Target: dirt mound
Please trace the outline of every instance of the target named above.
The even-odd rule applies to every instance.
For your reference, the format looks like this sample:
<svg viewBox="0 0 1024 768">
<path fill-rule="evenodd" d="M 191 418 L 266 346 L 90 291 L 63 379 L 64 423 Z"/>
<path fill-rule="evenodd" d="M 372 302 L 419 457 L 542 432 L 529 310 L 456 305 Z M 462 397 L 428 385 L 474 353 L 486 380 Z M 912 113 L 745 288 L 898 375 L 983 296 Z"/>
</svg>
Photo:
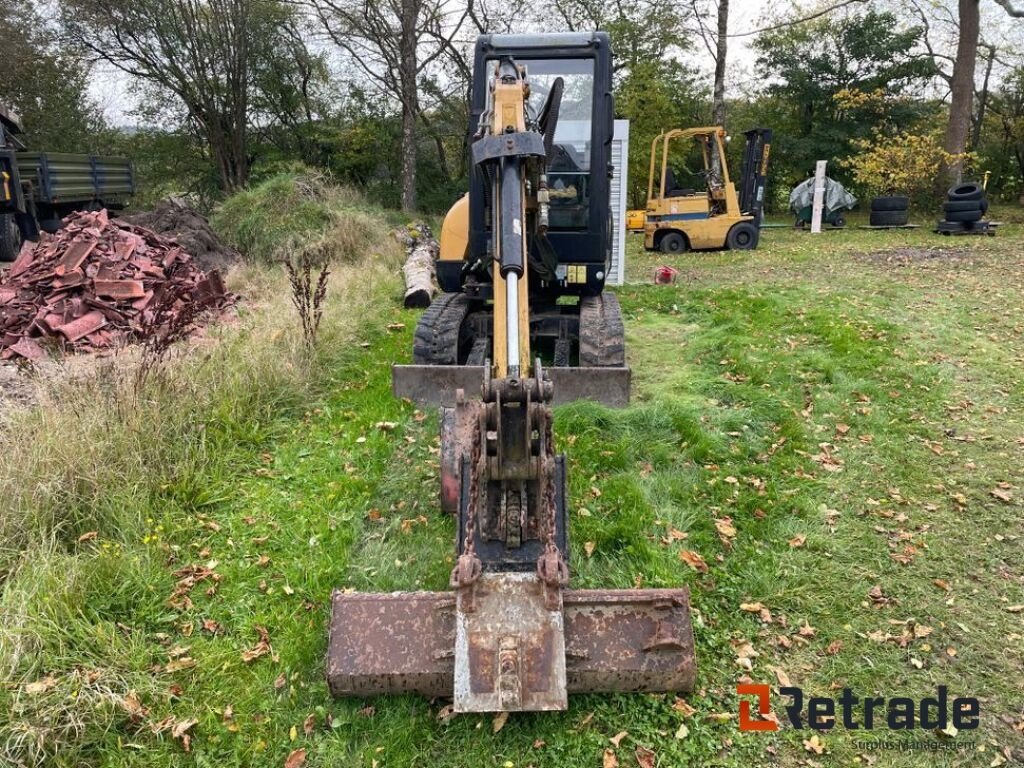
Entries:
<svg viewBox="0 0 1024 768">
<path fill-rule="evenodd" d="M 203 319 L 233 303 L 216 269 L 205 274 L 179 244 L 138 226 L 109 220 L 106 210 L 71 214 L 56 235 L 43 235 L 38 243 L 26 242 L 7 274 L 0 277 L 0 359 L 45 357 L 47 347 L 70 351 L 89 351 L 149 339 L 169 341 L 189 335 L 202 324 Z"/>
<path fill-rule="evenodd" d="M 219 269 L 223 270 L 237 262 L 241 254 L 222 242 L 210 226 L 208 220 L 198 212 L 176 200 L 167 199 L 160 202 L 152 210 L 144 211 L 122 217 L 123 221 L 145 228 L 165 237 L 172 239 L 191 255 L 203 270 Z"/>
</svg>

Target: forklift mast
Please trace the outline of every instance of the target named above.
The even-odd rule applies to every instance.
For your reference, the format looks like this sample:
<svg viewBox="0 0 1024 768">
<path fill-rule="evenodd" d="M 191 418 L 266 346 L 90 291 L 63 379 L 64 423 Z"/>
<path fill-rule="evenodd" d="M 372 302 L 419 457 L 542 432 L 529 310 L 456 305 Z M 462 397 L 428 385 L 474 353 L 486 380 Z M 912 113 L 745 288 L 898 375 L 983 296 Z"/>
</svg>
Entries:
<svg viewBox="0 0 1024 768">
<path fill-rule="evenodd" d="M 753 216 L 758 227 L 762 222 L 767 180 L 767 169 L 773 135 L 773 130 L 764 128 L 754 128 L 743 133 L 746 138 L 741 175 L 739 182 L 738 196 L 741 213 Z"/>
</svg>

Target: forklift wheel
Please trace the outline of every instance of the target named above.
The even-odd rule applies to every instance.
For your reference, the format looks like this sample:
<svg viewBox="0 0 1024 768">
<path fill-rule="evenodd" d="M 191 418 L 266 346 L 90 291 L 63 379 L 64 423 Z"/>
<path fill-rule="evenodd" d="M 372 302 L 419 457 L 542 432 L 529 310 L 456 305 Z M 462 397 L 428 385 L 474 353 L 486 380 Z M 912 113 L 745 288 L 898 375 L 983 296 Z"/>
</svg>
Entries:
<svg viewBox="0 0 1024 768">
<path fill-rule="evenodd" d="M 755 249 L 757 245 L 759 232 L 756 226 L 749 222 L 744 221 L 736 224 L 729 230 L 726 245 L 729 250 L 748 250 Z"/>
<path fill-rule="evenodd" d="M 670 232 L 661 239 L 659 247 L 662 252 L 668 254 L 678 254 L 687 251 L 685 238 L 679 232 Z"/>
</svg>

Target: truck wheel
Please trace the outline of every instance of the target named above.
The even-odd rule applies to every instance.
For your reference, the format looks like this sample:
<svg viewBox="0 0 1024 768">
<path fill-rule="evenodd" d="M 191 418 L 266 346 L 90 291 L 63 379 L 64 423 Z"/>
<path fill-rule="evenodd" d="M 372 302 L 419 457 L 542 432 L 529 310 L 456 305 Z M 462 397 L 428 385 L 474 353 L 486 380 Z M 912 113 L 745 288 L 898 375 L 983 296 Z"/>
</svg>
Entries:
<svg viewBox="0 0 1024 768">
<path fill-rule="evenodd" d="M 13 215 L 0 215 L 0 262 L 11 262 L 15 260 L 20 249 L 21 243 L 21 238 L 20 231 L 15 222 Z"/>
<path fill-rule="evenodd" d="M 686 251 L 686 241 L 682 234 L 675 232 L 670 232 L 661 239 L 659 248 L 663 253 L 670 254 L 678 254 Z"/>
<path fill-rule="evenodd" d="M 739 222 L 730 229 L 727 236 L 726 247 L 731 250 L 750 250 L 755 249 L 758 243 L 758 237 L 759 233 L 757 228 L 752 222 Z"/>
</svg>

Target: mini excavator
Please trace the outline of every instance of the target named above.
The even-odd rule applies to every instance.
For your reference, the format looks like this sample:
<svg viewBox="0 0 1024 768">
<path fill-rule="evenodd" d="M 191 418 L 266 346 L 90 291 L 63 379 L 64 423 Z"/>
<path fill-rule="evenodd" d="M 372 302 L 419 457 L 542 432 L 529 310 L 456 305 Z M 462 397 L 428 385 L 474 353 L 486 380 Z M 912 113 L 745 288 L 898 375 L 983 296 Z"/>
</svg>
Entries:
<svg viewBox="0 0 1024 768">
<path fill-rule="evenodd" d="M 613 114 L 610 45 L 605 32 L 518 35 L 483 35 L 475 46 L 470 145 L 472 168 L 470 191 L 448 212 L 442 228 L 438 278 L 443 292 L 423 314 L 414 334 L 413 364 L 393 366 L 393 391 L 397 396 L 441 406 L 441 508 L 457 515 L 456 556 L 448 592 L 333 593 L 327 668 L 329 688 L 336 697 L 412 693 L 453 698 L 455 712 L 564 710 L 569 693 L 612 691 L 690 691 L 695 683 L 695 660 L 687 588 L 569 590 L 566 459 L 554 450 L 552 406 L 583 398 L 619 407 L 629 402 L 630 369 L 626 367 L 622 315 L 614 295 L 603 292 L 612 241 L 609 184 Z"/>
</svg>

